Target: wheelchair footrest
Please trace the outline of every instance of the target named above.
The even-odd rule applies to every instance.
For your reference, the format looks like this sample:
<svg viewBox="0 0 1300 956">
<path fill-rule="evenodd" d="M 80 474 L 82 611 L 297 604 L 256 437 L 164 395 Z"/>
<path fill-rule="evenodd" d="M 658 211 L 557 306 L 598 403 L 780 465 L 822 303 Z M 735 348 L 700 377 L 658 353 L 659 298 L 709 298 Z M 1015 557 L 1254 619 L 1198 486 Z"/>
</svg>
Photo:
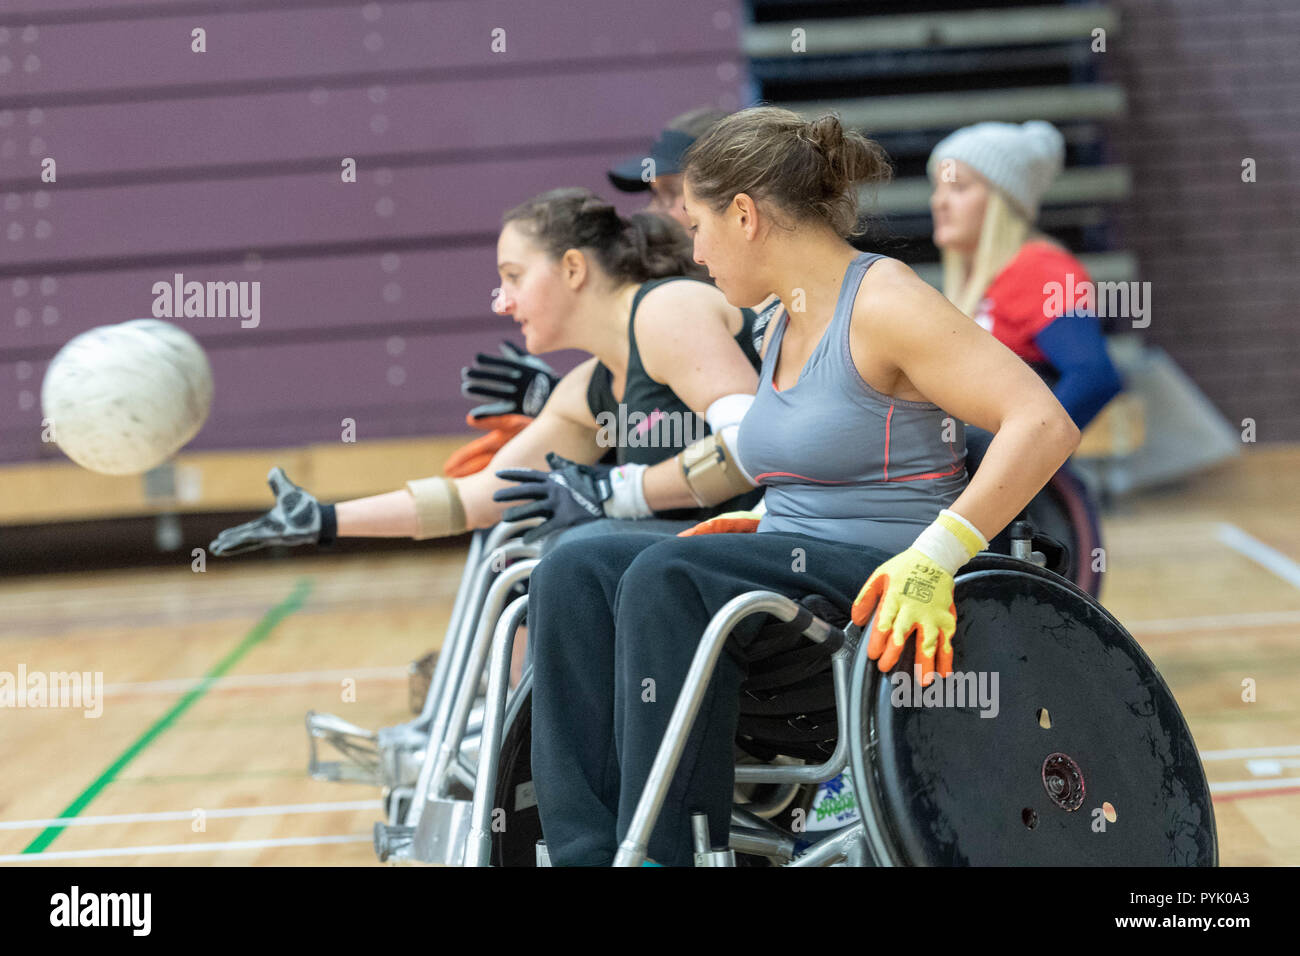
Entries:
<svg viewBox="0 0 1300 956">
<path fill-rule="evenodd" d="M 376 734 L 352 724 L 334 715 L 309 711 L 306 717 L 306 724 L 309 741 L 309 776 L 318 780 L 340 782 L 364 782 L 379 786 L 384 783 Z M 346 759 L 342 761 L 323 761 L 319 759 L 317 740 L 324 740 Z"/>
<path fill-rule="evenodd" d="M 375 823 L 373 837 L 375 853 L 381 862 L 387 862 L 391 859 L 409 859 L 415 828 L 410 826 Z"/>
<path fill-rule="evenodd" d="M 375 737 L 380 776 L 385 786 L 393 788 L 414 787 L 417 782 L 422 764 L 426 755 L 429 739 L 428 729 L 411 724 L 400 724 L 395 726 L 382 728 L 376 732 Z"/>
</svg>

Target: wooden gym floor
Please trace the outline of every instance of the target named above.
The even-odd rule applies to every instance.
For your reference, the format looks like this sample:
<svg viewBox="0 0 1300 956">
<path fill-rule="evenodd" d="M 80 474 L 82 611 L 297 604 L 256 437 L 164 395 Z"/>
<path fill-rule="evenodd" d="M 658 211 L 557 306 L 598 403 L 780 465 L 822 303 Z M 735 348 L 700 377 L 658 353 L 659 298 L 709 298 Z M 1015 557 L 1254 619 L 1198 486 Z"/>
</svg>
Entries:
<svg viewBox="0 0 1300 956">
<path fill-rule="evenodd" d="M 462 566 L 462 551 L 445 548 L 350 558 L 299 556 L 273 562 L 211 561 L 202 575 L 181 567 L 17 578 L 0 583 L 0 672 L 103 671 L 103 716 L 62 709 L 0 709 L 0 865 L 376 865 L 369 834 L 381 812 L 377 789 L 308 779 L 304 715 L 308 709 L 330 711 L 369 729 L 408 719 L 405 665 L 441 640 Z M 1118 505 L 1103 521 L 1108 566 L 1101 600 L 1144 646 L 1169 682 L 1189 722 L 1214 791 L 1223 865 L 1300 865 L 1300 510 L 1300 448 L 1272 446 L 1168 491 L 1135 497 Z"/>
</svg>

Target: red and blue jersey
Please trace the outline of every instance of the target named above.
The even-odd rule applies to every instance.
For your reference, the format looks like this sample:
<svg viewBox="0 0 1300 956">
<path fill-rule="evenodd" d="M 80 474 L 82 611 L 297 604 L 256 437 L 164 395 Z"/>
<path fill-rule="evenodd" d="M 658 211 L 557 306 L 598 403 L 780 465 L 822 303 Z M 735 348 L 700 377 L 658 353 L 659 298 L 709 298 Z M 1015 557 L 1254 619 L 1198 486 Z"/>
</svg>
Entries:
<svg viewBox="0 0 1300 956">
<path fill-rule="evenodd" d="M 1020 357 L 1052 382 L 1053 392 L 1081 429 L 1122 389 L 1122 382 L 1107 354 L 1098 320 L 1088 306 L 1095 300 L 1090 276 L 1081 262 L 1064 249 L 1048 241 L 1034 240 L 1025 243 L 989 286 L 977 308 L 974 320 Z"/>
<path fill-rule="evenodd" d="M 1034 340 L 1043 330 L 1064 313 L 1053 308 L 1063 297 L 1052 295 L 1052 285 L 1064 291 L 1064 303 L 1071 303 L 1070 290 L 1091 282 L 1090 276 L 1081 262 L 1067 251 L 1047 241 L 1035 240 L 1024 243 L 1019 252 L 995 278 L 978 306 L 974 320 L 1024 360 L 1032 364 L 1050 363 Z"/>
</svg>

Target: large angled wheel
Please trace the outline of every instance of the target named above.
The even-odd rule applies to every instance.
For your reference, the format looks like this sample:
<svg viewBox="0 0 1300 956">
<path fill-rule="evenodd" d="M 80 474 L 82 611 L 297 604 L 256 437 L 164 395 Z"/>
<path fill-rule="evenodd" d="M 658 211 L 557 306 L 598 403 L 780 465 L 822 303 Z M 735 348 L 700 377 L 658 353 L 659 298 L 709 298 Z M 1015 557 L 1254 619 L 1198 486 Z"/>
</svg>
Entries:
<svg viewBox="0 0 1300 956">
<path fill-rule="evenodd" d="M 1097 562 L 1094 553 L 1101 545 L 1101 534 L 1094 501 L 1083 482 L 1067 467 L 1059 470 L 1025 509 L 1025 516 L 1036 531 L 1046 533 L 1066 545 L 1070 552 L 1069 567 L 1063 576 L 1093 597 L 1100 595 L 1101 573 L 1093 568 Z"/>
<path fill-rule="evenodd" d="M 532 671 L 529 667 L 508 702 L 502 738 L 502 746 L 493 806 L 504 811 L 501 829 L 493 831 L 492 866 L 536 866 L 536 845 L 542 834 L 531 769 L 531 695 Z"/>
<path fill-rule="evenodd" d="M 853 782 L 860 806 L 874 824 L 877 861 L 899 865 L 1187 866 L 1217 864 L 1217 838 L 1209 789 L 1191 734 L 1163 678 L 1133 638 L 1096 601 L 1056 575 L 1015 559 L 981 554 L 957 576 L 954 671 L 975 676 L 963 689 L 984 683 L 987 694 L 958 706 L 931 706 L 913 696 L 910 652 L 891 675 L 881 675 L 861 644 L 854 664 L 850 724 Z M 947 679 L 945 703 L 954 704 L 958 680 Z"/>
</svg>

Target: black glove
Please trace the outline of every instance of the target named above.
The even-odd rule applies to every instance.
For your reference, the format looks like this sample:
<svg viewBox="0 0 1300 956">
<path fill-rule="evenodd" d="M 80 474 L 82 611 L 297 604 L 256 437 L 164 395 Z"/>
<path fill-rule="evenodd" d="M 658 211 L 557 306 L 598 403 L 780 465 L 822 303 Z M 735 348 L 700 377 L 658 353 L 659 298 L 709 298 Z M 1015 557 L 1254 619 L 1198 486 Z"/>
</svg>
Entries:
<svg viewBox="0 0 1300 956">
<path fill-rule="evenodd" d="M 477 354 L 475 366 L 462 368 L 462 393 L 468 397 L 476 396 L 493 400 L 471 409 L 470 417 L 475 419 L 485 417 L 510 414 L 522 414 L 533 418 L 540 412 L 560 378 L 545 362 L 520 349 L 508 340 L 499 347 L 504 358 L 481 353 Z"/>
<path fill-rule="evenodd" d="M 272 545 L 297 545 L 321 543 L 323 526 L 327 524 L 325 512 L 327 508 L 332 519 L 333 506 L 323 506 L 310 494 L 292 483 L 280 467 L 276 466 L 268 473 L 268 483 L 276 498 L 276 504 L 267 514 L 244 524 L 222 531 L 209 546 L 210 553 L 218 556 L 233 555 Z M 333 530 L 329 529 L 328 538 L 333 539 Z"/>
<path fill-rule="evenodd" d="M 553 470 L 545 472 L 528 469 L 509 469 L 496 472 L 499 478 L 520 483 L 515 487 L 500 489 L 492 495 L 495 501 L 528 501 L 533 503 L 514 506 L 504 513 L 503 520 L 514 521 L 540 516 L 548 520 L 524 533 L 524 542 L 530 543 L 552 532 L 581 523 L 605 517 L 603 503 L 613 494 L 609 474 L 613 467 L 604 465 L 581 465 L 549 452 L 546 460 Z"/>
</svg>

